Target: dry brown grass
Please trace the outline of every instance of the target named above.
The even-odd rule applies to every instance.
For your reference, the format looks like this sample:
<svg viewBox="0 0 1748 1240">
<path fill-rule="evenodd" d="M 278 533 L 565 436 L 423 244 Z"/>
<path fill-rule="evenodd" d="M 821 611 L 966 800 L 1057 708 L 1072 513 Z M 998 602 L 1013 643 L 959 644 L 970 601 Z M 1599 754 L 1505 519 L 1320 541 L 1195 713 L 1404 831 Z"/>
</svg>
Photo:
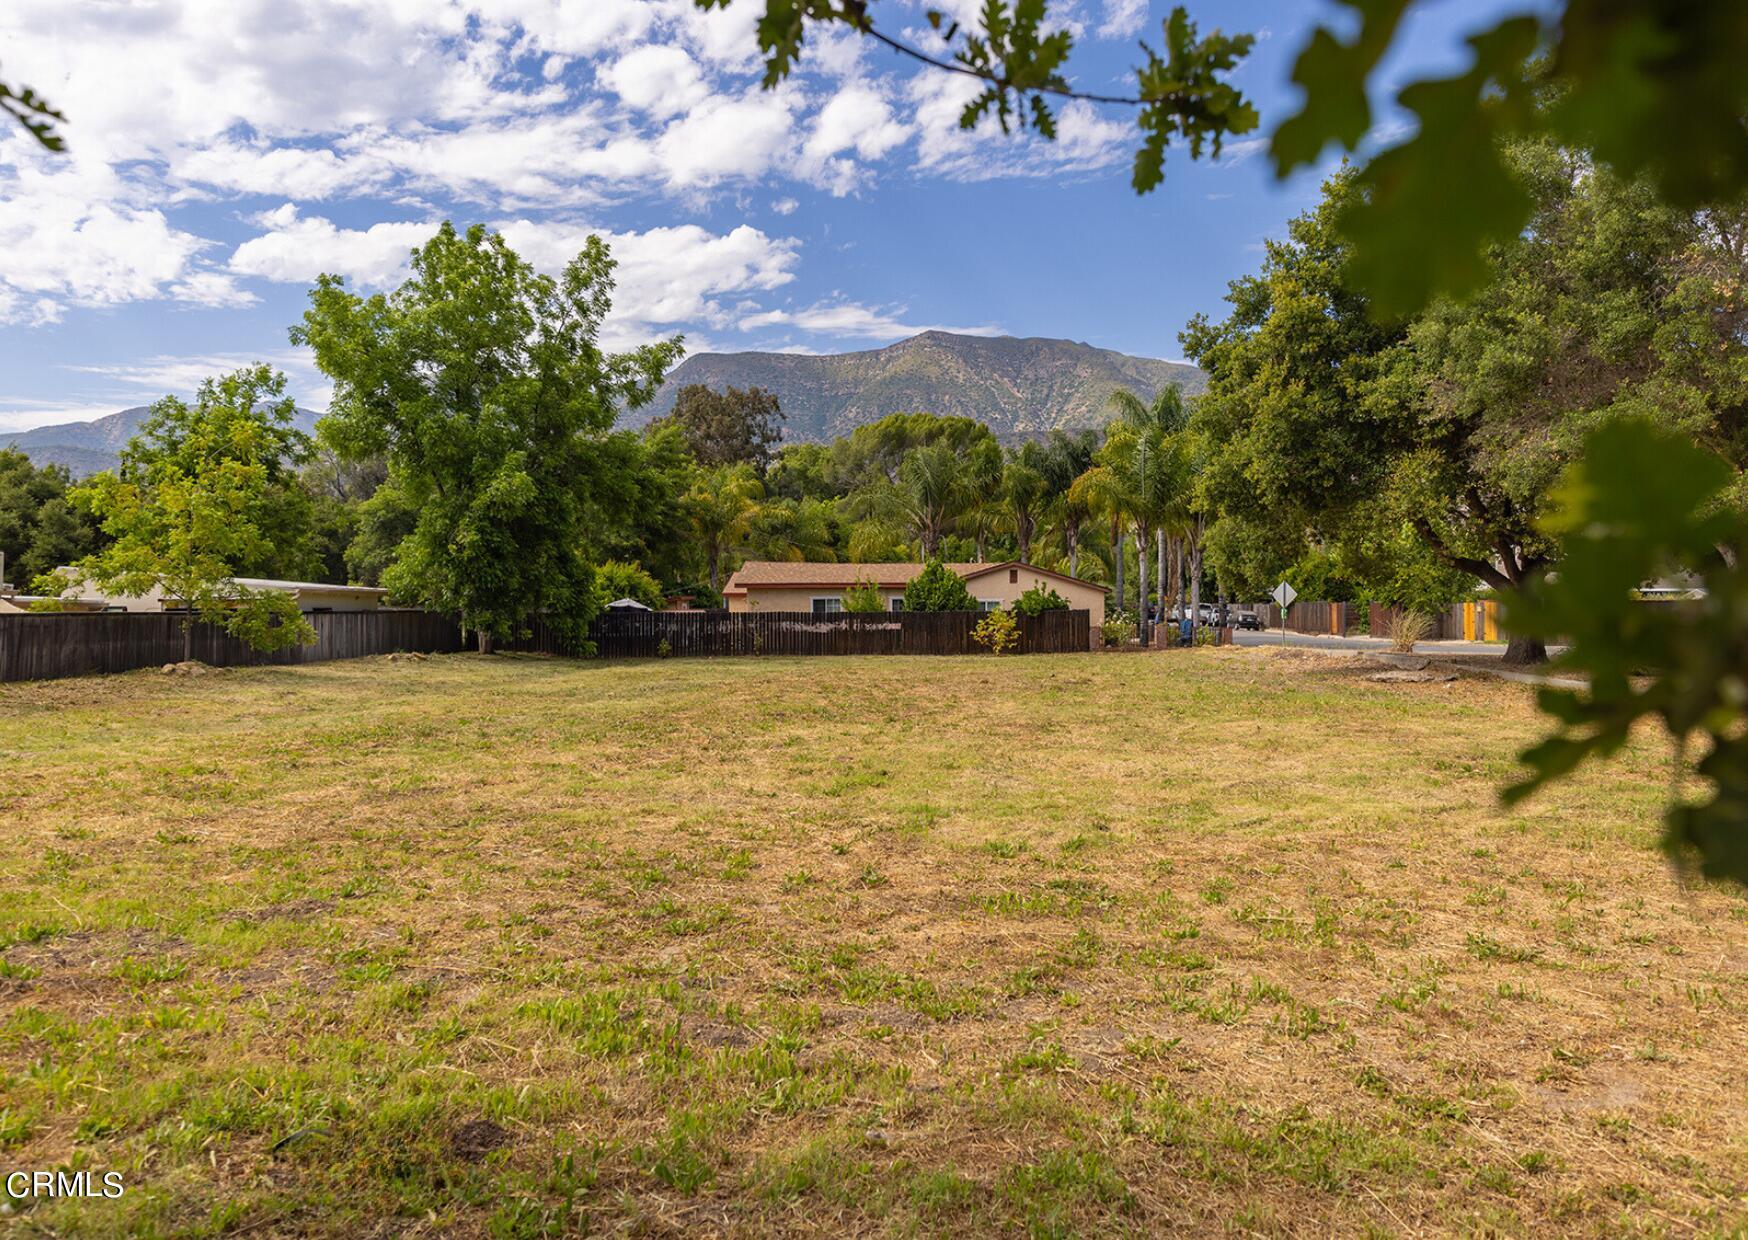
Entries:
<svg viewBox="0 0 1748 1240">
<path fill-rule="evenodd" d="M 70 1164 L 122 1170 L 131 1189 L 122 1202 L 35 1205 L 23 1224 L 61 1233 L 540 1235 L 570 1227 L 720 1234 L 938 1233 L 1727 1232 L 1743 1226 L 1748 923 L 1738 894 L 1680 884 L 1654 849 L 1668 756 L 1651 743 L 1509 815 L 1494 800 L 1516 748 L 1539 731 L 1527 690 L 1488 681 L 1381 686 L 1318 654 L 1224 649 L 1135 658 L 749 660 L 602 665 L 474 656 L 247 671 L 190 682 L 145 675 L 0 689 L 0 962 L 0 1168 Z"/>
</svg>

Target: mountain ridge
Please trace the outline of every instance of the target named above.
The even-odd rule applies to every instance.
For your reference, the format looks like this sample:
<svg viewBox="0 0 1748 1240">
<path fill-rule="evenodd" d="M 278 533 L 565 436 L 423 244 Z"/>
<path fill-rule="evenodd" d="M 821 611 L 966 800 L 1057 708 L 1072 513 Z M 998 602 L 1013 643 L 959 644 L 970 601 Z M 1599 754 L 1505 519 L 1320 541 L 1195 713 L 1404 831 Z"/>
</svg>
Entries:
<svg viewBox="0 0 1748 1240">
<path fill-rule="evenodd" d="M 627 424 L 638 427 L 671 411 L 680 388 L 698 382 L 715 388 L 759 386 L 774 391 L 785 414 L 784 442 L 818 442 L 834 438 L 895 412 L 923 412 L 977 418 L 1005 439 L 1039 436 L 1051 430 L 1099 426 L 1105 421 L 1110 392 L 1123 386 L 1150 400 L 1167 383 L 1192 396 L 1206 388 L 1201 370 L 1188 364 L 1125 354 L 1080 342 L 1045 337 L 981 337 L 931 330 L 878 349 L 834 354 L 805 354 L 761 352 L 699 353 L 686 358 L 671 372 L 651 404 L 628 417 Z"/>
<path fill-rule="evenodd" d="M 76 479 L 119 466 L 121 450 L 137 431 L 151 411 L 150 406 L 135 406 L 88 421 L 63 423 L 15 432 L 0 431 L 0 449 L 15 448 L 23 452 L 39 467 L 51 464 L 63 465 Z M 299 407 L 294 414 L 294 426 L 307 434 L 313 434 L 315 422 L 322 414 Z"/>
</svg>

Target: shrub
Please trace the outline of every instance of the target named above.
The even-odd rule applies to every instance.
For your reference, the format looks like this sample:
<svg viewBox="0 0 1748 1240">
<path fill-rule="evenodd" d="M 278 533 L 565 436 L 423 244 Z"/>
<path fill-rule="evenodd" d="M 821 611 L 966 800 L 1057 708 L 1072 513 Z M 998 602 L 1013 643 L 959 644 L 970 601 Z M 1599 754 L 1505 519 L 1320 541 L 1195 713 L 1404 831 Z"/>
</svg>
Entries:
<svg viewBox="0 0 1748 1240">
<path fill-rule="evenodd" d="M 1431 629 L 1431 620 L 1422 613 L 1404 610 L 1392 613 L 1386 627 L 1394 652 L 1411 653 L 1416 643 L 1426 638 Z"/>
<path fill-rule="evenodd" d="M 660 610 L 665 606 L 666 597 L 658 582 L 636 562 L 608 561 L 599 566 L 596 572 L 596 587 L 602 605 L 623 598 L 628 598 L 654 610 Z"/>
<path fill-rule="evenodd" d="M 1027 616 L 1036 616 L 1046 611 L 1055 610 L 1067 610 L 1069 606 L 1068 601 L 1052 588 L 1045 586 L 1041 583 L 1035 583 L 1016 600 L 1013 609 L 1016 613 Z"/>
<path fill-rule="evenodd" d="M 938 559 L 931 559 L 925 567 L 906 587 L 904 598 L 906 610 L 927 612 L 976 610 L 977 606 L 961 578 L 950 570 Z"/>
<path fill-rule="evenodd" d="M 1125 643 L 1136 635 L 1135 618 L 1130 614 L 1119 610 L 1108 614 L 1101 625 L 1101 633 L 1105 646 L 1116 646 Z"/>
<path fill-rule="evenodd" d="M 973 639 L 994 654 L 1001 654 L 1016 648 L 1019 642 L 1018 625 L 1012 615 L 1005 611 L 998 610 L 987 613 L 973 630 Z"/>
<path fill-rule="evenodd" d="M 864 614 L 886 612 L 886 603 L 878 587 L 871 582 L 859 579 L 843 594 L 843 608 L 846 612 Z"/>
</svg>

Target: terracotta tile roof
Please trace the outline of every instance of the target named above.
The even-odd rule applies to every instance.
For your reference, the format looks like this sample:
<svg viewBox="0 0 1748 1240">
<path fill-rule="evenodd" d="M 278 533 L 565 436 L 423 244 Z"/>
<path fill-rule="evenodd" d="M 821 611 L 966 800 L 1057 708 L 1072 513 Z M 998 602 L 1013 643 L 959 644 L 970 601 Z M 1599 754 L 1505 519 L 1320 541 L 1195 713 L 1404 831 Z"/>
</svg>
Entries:
<svg viewBox="0 0 1748 1240">
<path fill-rule="evenodd" d="M 845 589 L 860 581 L 868 581 L 882 588 L 902 588 L 926 566 L 918 562 L 869 563 L 833 563 L 790 561 L 747 561 L 730 578 L 723 590 L 724 595 L 741 595 L 749 586 L 770 589 Z M 1014 561 L 997 563 L 947 563 L 946 567 L 967 580 L 1000 569 L 1019 568 L 1026 572 L 1067 581 L 1080 580 L 1059 573 Z M 1100 589 L 1106 588 L 1094 582 L 1079 582 Z"/>
</svg>

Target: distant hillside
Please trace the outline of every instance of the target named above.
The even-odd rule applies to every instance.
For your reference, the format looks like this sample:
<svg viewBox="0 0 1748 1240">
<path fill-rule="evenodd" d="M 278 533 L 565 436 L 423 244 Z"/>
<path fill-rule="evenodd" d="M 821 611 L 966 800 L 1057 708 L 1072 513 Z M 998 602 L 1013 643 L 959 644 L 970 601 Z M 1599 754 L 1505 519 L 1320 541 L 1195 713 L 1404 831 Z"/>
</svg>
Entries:
<svg viewBox="0 0 1748 1240">
<path fill-rule="evenodd" d="M 141 406 L 127 409 L 86 422 L 72 422 L 17 432 L 0 432 L 0 448 L 12 447 L 24 451 L 36 465 L 59 464 L 64 466 L 76 477 L 82 477 L 118 466 L 120 451 L 135 434 L 150 412 L 149 407 Z M 318 412 L 298 408 L 293 423 L 305 433 L 312 433 Z"/>
<path fill-rule="evenodd" d="M 1109 415 L 1104 405 L 1113 389 L 1126 387 L 1149 399 L 1167 383 L 1193 395 L 1205 388 L 1204 375 L 1194 366 L 1131 356 L 1077 342 L 1044 338 L 978 337 L 928 331 L 880 350 L 820 356 L 752 352 L 692 355 L 673 371 L 652 405 L 630 417 L 635 426 L 670 411 L 681 387 L 689 385 L 763 387 L 776 393 L 786 416 L 784 437 L 790 441 L 828 441 L 894 412 L 927 412 L 971 417 L 985 422 L 1004 440 L 1023 438 L 1053 429 L 1101 425 Z"/>
</svg>

